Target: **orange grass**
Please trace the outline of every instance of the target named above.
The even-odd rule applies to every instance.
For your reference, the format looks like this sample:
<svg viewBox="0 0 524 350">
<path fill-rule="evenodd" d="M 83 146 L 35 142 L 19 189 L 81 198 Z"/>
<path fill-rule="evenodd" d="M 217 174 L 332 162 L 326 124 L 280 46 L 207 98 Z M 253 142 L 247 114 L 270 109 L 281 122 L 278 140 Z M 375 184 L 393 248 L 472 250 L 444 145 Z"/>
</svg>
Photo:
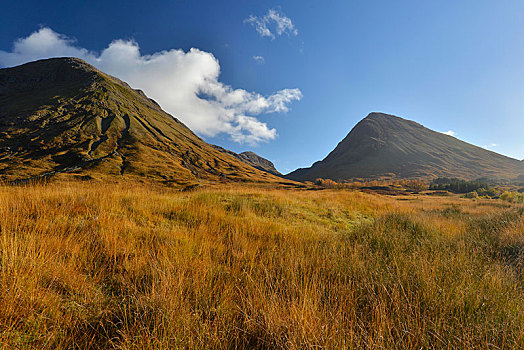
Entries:
<svg viewBox="0 0 524 350">
<path fill-rule="evenodd" d="M 185 348 L 349 348 L 522 348 L 524 344 L 524 206 L 495 200 L 474 200 L 423 196 L 387 197 L 345 190 L 311 191 L 232 186 L 206 188 L 187 193 L 146 184 L 120 183 L 109 184 L 64 182 L 45 185 L 0 186 L 0 343 L 6 348 L 67 349 L 71 348 L 160 349 Z"/>
</svg>

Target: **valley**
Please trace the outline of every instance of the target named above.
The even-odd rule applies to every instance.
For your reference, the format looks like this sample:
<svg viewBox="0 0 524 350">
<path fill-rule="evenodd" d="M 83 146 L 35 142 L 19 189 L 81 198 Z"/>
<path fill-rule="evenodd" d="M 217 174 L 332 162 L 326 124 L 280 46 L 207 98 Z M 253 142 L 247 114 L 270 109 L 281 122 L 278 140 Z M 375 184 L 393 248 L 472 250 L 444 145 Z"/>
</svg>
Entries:
<svg viewBox="0 0 524 350">
<path fill-rule="evenodd" d="M 0 70 L 0 344 L 7 349 L 253 349 L 499 348 L 518 349 L 524 347 L 524 163 L 432 130 L 415 122 L 384 113 L 370 113 L 322 160 L 287 174 L 280 173 L 272 162 L 251 151 L 235 152 L 205 141 L 143 92 L 79 59 L 66 57 L 40 60 Z"/>
</svg>

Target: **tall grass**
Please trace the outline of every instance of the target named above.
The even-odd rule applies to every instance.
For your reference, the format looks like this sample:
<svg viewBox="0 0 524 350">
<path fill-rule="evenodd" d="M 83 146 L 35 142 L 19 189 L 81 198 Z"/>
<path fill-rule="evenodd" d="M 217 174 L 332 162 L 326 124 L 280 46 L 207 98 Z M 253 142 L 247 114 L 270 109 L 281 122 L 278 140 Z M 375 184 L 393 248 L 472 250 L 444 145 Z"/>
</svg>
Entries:
<svg viewBox="0 0 524 350">
<path fill-rule="evenodd" d="M 7 348 L 106 348 L 129 349 L 214 348 L 522 348 L 524 344 L 524 206 L 499 201 L 413 196 L 401 200 L 349 191 L 305 191 L 232 186 L 182 192 L 140 184 L 59 183 L 0 188 L 0 342 Z"/>
</svg>

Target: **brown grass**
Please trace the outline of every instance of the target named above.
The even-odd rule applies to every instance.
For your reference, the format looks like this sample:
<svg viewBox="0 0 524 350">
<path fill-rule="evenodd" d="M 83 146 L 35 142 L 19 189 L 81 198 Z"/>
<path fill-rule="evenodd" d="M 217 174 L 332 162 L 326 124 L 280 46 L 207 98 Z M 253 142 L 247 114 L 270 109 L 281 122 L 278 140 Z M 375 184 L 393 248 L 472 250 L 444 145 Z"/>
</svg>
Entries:
<svg viewBox="0 0 524 350">
<path fill-rule="evenodd" d="M 129 349 L 213 348 L 515 348 L 524 347 L 524 205 L 493 200 L 477 200 L 416 196 L 392 198 L 344 190 L 309 191 L 227 186 L 184 192 L 141 184 L 63 183 L 0 188 L 0 342 L 6 348 L 106 348 Z"/>
</svg>

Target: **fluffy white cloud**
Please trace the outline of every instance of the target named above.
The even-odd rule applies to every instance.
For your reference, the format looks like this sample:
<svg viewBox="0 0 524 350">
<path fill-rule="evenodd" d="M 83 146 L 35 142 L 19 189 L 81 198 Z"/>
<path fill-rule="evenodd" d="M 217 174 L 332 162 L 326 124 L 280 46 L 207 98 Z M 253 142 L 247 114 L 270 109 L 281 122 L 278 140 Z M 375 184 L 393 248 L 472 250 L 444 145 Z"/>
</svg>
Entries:
<svg viewBox="0 0 524 350">
<path fill-rule="evenodd" d="M 259 64 L 264 64 L 265 62 L 265 60 L 263 56 L 254 56 L 252 57 L 255 62 Z"/>
<path fill-rule="evenodd" d="M 447 131 L 442 133 L 450 136 L 455 136 L 456 134 L 457 133 L 451 130 Z"/>
<path fill-rule="evenodd" d="M 487 149 L 493 148 L 498 146 L 498 144 L 494 143 L 490 143 L 492 144 L 482 146 Z"/>
<path fill-rule="evenodd" d="M 43 58 L 70 56 L 81 58 L 105 72 L 128 82 L 132 87 L 141 89 L 150 97 L 156 100 L 165 110 L 178 118 L 196 132 L 206 136 L 214 136 L 220 133 L 227 133 L 237 142 L 255 143 L 276 138 L 276 130 L 255 117 L 261 114 L 279 112 L 288 112 L 290 102 L 302 99 L 302 92 L 298 89 L 284 89 L 267 96 L 241 89 L 235 89 L 219 81 L 220 67 L 218 60 L 210 53 L 193 48 L 187 52 L 179 49 L 166 50 L 149 55 L 141 55 L 138 43 L 132 40 L 116 40 L 100 53 L 90 51 L 75 45 L 73 40 L 48 28 L 42 28 L 27 37 L 16 40 L 12 52 L 0 51 L 0 66 L 11 66 Z"/>
<path fill-rule="evenodd" d="M 267 14 L 261 17 L 251 15 L 243 21 L 246 23 L 251 24 L 262 37 L 270 37 L 271 39 L 275 39 L 276 35 L 280 36 L 285 33 L 288 35 L 298 35 L 298 31 L 292 21 L 289 17 L 287 17 L 276 9 L 270 9 Z"/>
</svg>

